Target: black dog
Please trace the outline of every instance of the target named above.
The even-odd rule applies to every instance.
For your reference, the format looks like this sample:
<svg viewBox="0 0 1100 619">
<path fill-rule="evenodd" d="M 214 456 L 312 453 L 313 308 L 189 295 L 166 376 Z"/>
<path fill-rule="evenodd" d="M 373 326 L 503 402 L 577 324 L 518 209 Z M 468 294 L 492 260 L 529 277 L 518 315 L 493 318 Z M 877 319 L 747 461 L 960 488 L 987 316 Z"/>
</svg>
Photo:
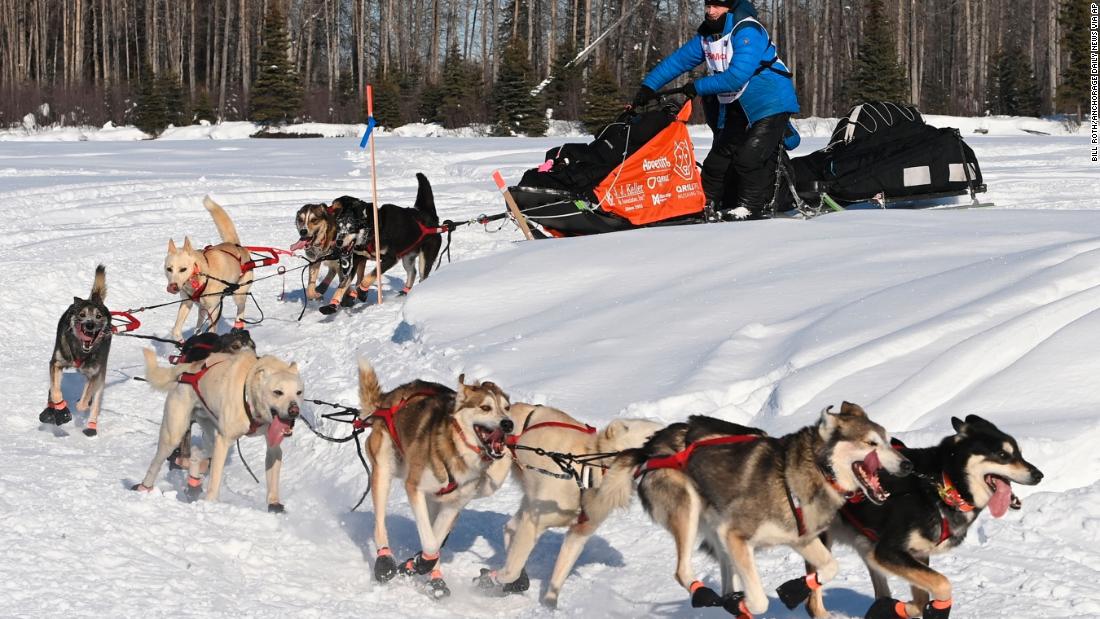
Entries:
<svg viewBox="0 0 1100 619">
<path fill-rule="evenodd" d="M 246 350 L 256 351 L 256 346 L 250 335 L 249 331 L 244 329 L 233 329 L 229 332 L 219 335 L 212 332 L 193 335 L 186 340 L 181 346 L 180 355 L 169 356 L 169 361 L 174 365 L 181 363 L 188 363 L 205 359 L 214 353 L 226 353 L 233 354 Z M 176 448 L 168 458 L 169 470 L 188 469 L 191 452 L 191 434 L 189 429 L 181 441 L 180 446 Z"/>
<path fill-rule="evenodd" d="M 900 446 L 899 451 L 913 463 L 916 471 L 905 479 L 883 474 L 881 483 L 891 496 L 880 506 L 866 501 L 845 504 L 827 535 L 856 548 L 869 568 L 877 599 L 866 615 L 867 619 L 897 619 L 918 615 L 928 619 L 947 619 L 951 606 L 951 584 L 945 576 L 929 567 L 929 556 L 947 552 L 962 543 L 971 525 L 982 510 L 988 508 L 994 517 L 1001 518 L 1009 508 L 1020 509 L 1021 503 L 1011 490 L 1010 482 L 1034 486 L 1043 478 L 1042 472 L 1023 458 L 1016 440 L 988 421 L 976 415 L 968 415 L 964 421 L 951 418 L 956 434 L 945 438 L 935 447 L 913 449 Z M 884 573 L 898 576 L 911 583 L 913 600 L 908 604 L 892 599 Z M 806 605 L 812 617 L 827 617 L 819 589 Z"/>
<path fill-rule="evenodd" d="M 75 368 L 85 377 L 86 382 L 81 398 L 75 406 L 81 410 L 91 408 L 84 434 L 94 437 L 97 433 L 97 423 L 101 406 L 112 334 L 110 312 L 104 304 L 107 291 L 104 265 L 97 265 L 92 290 L 87 300 L 76 297 L 59 320 L 53 351 L 50 362 L 50 386 L 47 406 L 39 416 L 40 422 L 59 426 L 69 422 L 72 416 L 61 390 L 61 376 L 64 369 Z"/>
<path fill-rule="evenodd" d="M 337 305 L 349 306 L 365 294 L 375 282 L 376 274 L 373 269 L 365 275 L 365 262 L 356 262 L 354 256 L 362 256 L 380 263 L 381 272 L 386 272 L 400 260 L 405 268 L 407 275 L 402 294 L 411 291 L 417 272 L 417 258 L 420 262 L 421 282 L 428 277 L 442 245 L 442 239 L 431 186 L 424 174 L 417 173 L 418 190 L 413 209 L 385 203 L 379 209 L 379 247 L 375 247 L 373 204 L 350 196 L 343 196 L 333 201 L 336 223 L 336 246 L 341 270 L 355 269 L 358 286 L 348 290 L 343 281 L 329 304 L 319 308 L 322 313 L 331 314 L 338 310 Z"/>
</svg>

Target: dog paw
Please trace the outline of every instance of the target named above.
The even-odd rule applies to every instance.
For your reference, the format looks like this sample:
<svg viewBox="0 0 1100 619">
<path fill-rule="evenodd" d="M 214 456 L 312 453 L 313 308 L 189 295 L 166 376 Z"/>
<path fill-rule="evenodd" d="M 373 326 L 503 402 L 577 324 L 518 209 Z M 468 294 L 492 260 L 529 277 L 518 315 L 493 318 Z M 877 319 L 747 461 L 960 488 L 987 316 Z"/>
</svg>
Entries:
<svg viewBox="0 0 1100 619">
<path fill-rule="evenodd" d="M 39 422 L 46 424 L 51 424 L 59 426 L 66 424 L 72 420 L 72 416 L 71 412 L 67 406 L 60 408 L 45 408 L 39 416 Z"/>
<path fill-rule="evenodd" d="M 432 578 L 427 583 L 430 595 L 437 600 L 450 596 L 451 592 L 444 580 L 441 578 Z"/>
<path fill-rule="evenodd" d="M 285 512 L 285 507 L 280 503 L 270 503 L 267 508 L 269 513 L 284 514 Z"/>
<path fill-rule="evenodd" d="M 422 552 L 418 552 L 417 554 L 403 562 L 401 569 L 403 575 L 407 576 L 422 575 L 427 574 L 433 570 L 438 562 L 438 555 L 432 559 L 425 559 Z"/>
<path fill-rule="evenodd" d="M 784 605 L 789 609 L 793 609 L 804 602 L 808 598 L 812 592 L 807 580 L 808 577 L 804 577 L 790 580 L 782 584 L 776 589 L 778 596 Z"/>
<path fill-rule="evenodd" d="M 877 598 L 865 615 L 865 619 L 908 619 L 908 614 L 906 611 L 904 603 L 892 598 Z"/>
<path fill-rule="evenodd" d="M 376 581 L 384 583 L 393 579 L 398 574 L 397 565 L 392 555 L 379 555 L 376 560 L 374 568 L 374 577 Z"/>
<path fill-rule="evenodd" d="M 546 596 L 542 598 L 541 603 L 542 606 L 550 610 L 556 610 L 558 605 L 558 599 L 556 595 L 547 594 Z"/>
<path fill-rule="evenodd" d="M 150 493 L 153 491 L 153 487 L 146 486 L 142 483 L 138 483 L 131 486 L 130 489 L 132 491 L 136 491 L 146 493 Z"/>
</svg>

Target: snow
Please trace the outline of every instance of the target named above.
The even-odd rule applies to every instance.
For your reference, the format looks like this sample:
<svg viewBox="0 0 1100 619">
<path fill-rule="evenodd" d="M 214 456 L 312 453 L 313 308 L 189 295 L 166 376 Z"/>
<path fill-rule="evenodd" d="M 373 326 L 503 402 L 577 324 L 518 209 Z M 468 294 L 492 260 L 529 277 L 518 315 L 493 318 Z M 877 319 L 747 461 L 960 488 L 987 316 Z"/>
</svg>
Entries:
<svg viewBox="0 0 1100 619">
<path fill-rule="evenodd" d="M 984 513 L 961 549 L 932 561 L 954 583 L 955 617 L 1100 617 L 1095 565 L 1100 558 L 1100 395 L 1095 388 L 1100 362 L 1100 186 L 1086 137 L 1029 135 L 987 119 L 950 119 L 978 154 L 995 207 L 969 211 L 851 212 L 805 221 L 771 221 L 643 230 L 588 238 L 526 242 L 511 225 L 463 226 L 453 233 L 450 262 L 401 300 L 401 268 L 388 274 L 386 302 L 324 318 L 311 307 L 299 323 L 301 291 L 297 272 L 256 283 L 254 290 L 265 320 L 251 331 L 261 351 L 299 362 L 309 398 L 356 405 L 355 358 L 369 358 L 386 387 L 417 377 L 450 383 L 461 373 L 497 381 L 518 401 L 548 402 L 598 426 L 625 415 L 670 422 L 705 413 L 783 433 L 811 422 L 827 404 L 855 401 L 909 445 L 929 445 L 950 432 L 950 417 L 978 412 L 1018 438 L 1025 456 L 1047 475 L 1039 487 L 1016 487 L 1024 508 L 997 521 Z M 0 144 L 0 206 L 10 229 L 0 253 L 0 307 L 15 328 L 0 345 L 5 389 L 15 404 L 0 432 L 0 614 L 7 616 L 273 616 L 562 617 L 727 616 L 719 610 L 695 611 L 675 579 L 672 539 L 635 505 L 610 519 L 585 548 L 553 614 L 538 604 L 562 537 L 561 530 L 545 534 L 528 564 L 533 590 L 504 600 L 478 597 L 470 581 L 481 568 L 503 565 L 502 527 L 520 500 L 515 483 L 464 511 L 443 553 L 443 568 L 455 595 L 435 604 L 401 580 L 380 586 L 371 579 L 373 516 L 368 506 L 349 514 L 366 481 L 353 449 L 319 440 L 302 425 L 284 444 L 283 517 L 265 513 L 263 490 L 232 455 L 220 503 L 183 503 L 181 475 L 162 472 L 152 495 L 130 492 L 154 452 L 163 396 L 130 379 L 142 373 L 141 339 L 115 338 L 98 438 L 82 436 L 82 414 L 58 436 L 39 427 L 55 324 L 73 295 L 87 295 L 96 263 L 107 264 L 108 307 L 117 310 L 168 302 L 160 270 L 167 238 L 214 242 L 217 234 L 200 201 L 207 192 L 226 207 L 246 244 L 287 246 L 297 238 L 292 217 L 298 206 L 347 194 L 369 197 L 372 171 L 353 130 L 326 128 L 347 138 L 322 140 L 247 140 L 249 122 L 166 131 L 171 140 L 139 141 L 129 128 L 43 129 L 30 141 Z M 378 190 L 383 200 L 411 206 L 419 170 L 431 179 L 441 217 L 462 221 L 504 209 L 490 176 L 496 168 L 512 181 L 563 139 L 450 136 L 423 131 L 381 133 L 378 143 Z M 871 602 L 871 585 L 857 557 L 842 547 L 840 577 L 826 588 L 826 604 L 840 617 L 860 617 Z M 418 550 L 412 516 L 399 489 L 390 498 L 389 532 L 399 559 Z M 762 577 L 769 589 L 800 573 L 802 560 L 782 547 L 757 553 Z M 143 335 L 168 335 L 174 309 L 139 312 Z M 243 453 L 254 471 L 263 465 L 263 441 L 244 440 Z M 704 580 L 717 581 L 718 567 L 700 553 L 694 560 Z M 70 403 L 78 399 L 83 380 L 67 373 L 62 386 Z M 773 600 L 765 617 L 804 617 Z M 806 138 L 798 155 L 823 146 L 827 131 Z M 326 421 L 323 432 L 344 436 L 349 427 Z M 311 404 L 307 416 L 331 411 Z"/>
</svg>

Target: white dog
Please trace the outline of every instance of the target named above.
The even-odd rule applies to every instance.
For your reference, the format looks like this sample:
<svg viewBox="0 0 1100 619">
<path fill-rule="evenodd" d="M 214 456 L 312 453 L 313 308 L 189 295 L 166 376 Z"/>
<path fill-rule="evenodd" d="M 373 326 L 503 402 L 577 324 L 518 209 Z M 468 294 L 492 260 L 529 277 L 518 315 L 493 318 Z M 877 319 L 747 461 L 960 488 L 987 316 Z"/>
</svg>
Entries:
<svg viewBox="0 0 1100 619">
<path fill-rule="evenodd" d="M 507 556 L 504 568 L 495 574 L 483 569 L 478 584 L 492 594 L 515 593 L 527 590 L 529 583 L 524 567 L 533 548 L 546 529 L 552 527 L 568 527 L 552 573 L 548 590 L 542 601 L 548 607 L 556 607 L 559 592 L 586 543 L 614 508 L 623 505 L 623 496 L 604 496 L 598 482 L 602 476 L 603 466 L 610 464 L 611 460 L 592 460 L 589 466 L 573 465 L 575 477 L 561 478 L 546 473 L 564 474 L 562 470 L 550 457 L 537 454 L 533 449 L 579 456 L 612 453 L 642 446 L 663 424 L 641 419 L 616 419 L 600 432 L 555 408 L 518 403 L 512 405 L 509 414 L 516 426 L 516 434 L 508 441 L 514 452 L 514 471 L 524 490 L 524 497 L 518 510 L 505 527 Z M 577 479 L 594 479 L 592 487 L 580 489 Z"/>
<path fill-rule="evenodd" d="M 157 450 L 142 482 L 134 486 L 134 490 L 150 491 L 165 458 L 176 448 L 195 420 L 203 429 L 204 451 L 210 458 L 210 481 L 206 496 L 207 500 L 217 500 L 229 447 L 242 436 L 265 436 L 267 441 L 266 472 L 268 510 L 281 513 L 284 509 L 279 496 L 279 476 L 282 460 L 281 440 L 290 435 L 302 403 L 303 384 L 296 363 L 288 364 L 273 356 L 256 357 L 253 351 L 246 349 L 233 354 L 215 353 L 201 361 L 167 367 L 158 366 L 154 350 L 145 349 L 146 377 L 153 388 L 167 392 Z M 188 484 L 193 489 L 202 489 L 201 467 L 204 454 L 191 457 Z"/>
</svg>

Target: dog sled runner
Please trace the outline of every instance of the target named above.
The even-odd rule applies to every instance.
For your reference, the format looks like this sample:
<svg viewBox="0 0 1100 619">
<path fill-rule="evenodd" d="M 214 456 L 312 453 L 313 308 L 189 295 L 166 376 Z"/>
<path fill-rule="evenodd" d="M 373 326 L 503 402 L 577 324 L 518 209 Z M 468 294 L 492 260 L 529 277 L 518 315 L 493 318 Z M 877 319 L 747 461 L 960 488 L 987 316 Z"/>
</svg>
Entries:
<svg viewBox="0 0 1100 619">
<path fill-rule="evenodd" d="M 663 104 L 659 109 L 638 113 L 628 109 L 614 122 L 604 127 L 591 143 L 572 143 L 547 151 L 545 164 L 525 172 L 519 184 L 508 188 L 519 209 L 526 218 L 554 236 L 574 236 L 616 231 L 660 224 L 701 222 L 705 202 L 699 170 L 686 124 L 692 113 L 691 101 L 687 101 L 681 108 Z"/>
</svg>

